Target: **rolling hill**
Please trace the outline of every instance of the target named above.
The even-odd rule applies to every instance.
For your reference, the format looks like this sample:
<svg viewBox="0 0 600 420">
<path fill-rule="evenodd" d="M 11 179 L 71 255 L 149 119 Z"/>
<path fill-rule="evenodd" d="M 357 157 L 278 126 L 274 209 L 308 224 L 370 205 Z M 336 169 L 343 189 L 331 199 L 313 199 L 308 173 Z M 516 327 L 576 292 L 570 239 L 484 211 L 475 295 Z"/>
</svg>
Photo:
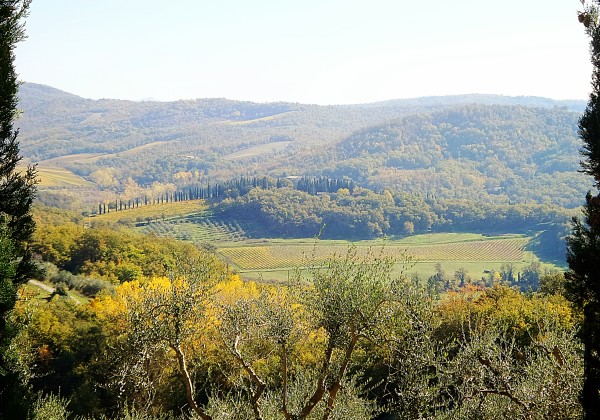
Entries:
<svg viewBox="0 0 600 420">
<path fill-rule="evenodd" d="M 322 106 L 293 103 L 256 103 L 219 99 L 204 99 L 169 102 L 137 102 L 106 99 L 88 100 L 47 86 L 25 83 L 20 90 L 20 106 L 24 113 L 18 124 L 21 129 L 21 150 L 26 159 L 42 168 L 63 168 L 96 184 L 112 194 L 123 192 L 127 183 L 133 182 L 143 188 L 158 182 L 177 185 L 243 176 L 268 176 L 281 177 L 296 175 L 350 177 L 361 185 L 380 190 L 387 189 L 446 199 L 466 199 L 488 203 L 539 203 L 571 208 L 578 206 L 591 183 L 578 172 L 577 120 L 585 101 L 555 101 L 547 98 L 470 95 L 394 100 L 370 104 Z"/>
</svg>

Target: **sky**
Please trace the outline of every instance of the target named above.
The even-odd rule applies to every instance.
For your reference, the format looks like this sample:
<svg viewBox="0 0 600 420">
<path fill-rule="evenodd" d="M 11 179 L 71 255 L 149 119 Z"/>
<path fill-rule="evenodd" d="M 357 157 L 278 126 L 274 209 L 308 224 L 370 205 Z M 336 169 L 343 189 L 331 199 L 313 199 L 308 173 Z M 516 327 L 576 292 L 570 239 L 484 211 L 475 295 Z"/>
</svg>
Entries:
<svg viewBox="0 0 600 420">
<path fill-rule="evenodd" d="M 145 0 L 33 0 L 26 23 L 27 39 L 17 46 L 16 65 L 20 80 L 48 85 L 85 98 L 177 100 L 215 97 L 258 102 L 284 101 L 317 104 L 352 104 L 413 97 L 478 93 L 518 96 L 541 96 L 556 99 L 586 99 L 590 90 L 589 42 L 577 18 L 577 10 L 581 8 L 580 0 L 506 0 L 502 1 L 448 0 Z"/>
</svg>

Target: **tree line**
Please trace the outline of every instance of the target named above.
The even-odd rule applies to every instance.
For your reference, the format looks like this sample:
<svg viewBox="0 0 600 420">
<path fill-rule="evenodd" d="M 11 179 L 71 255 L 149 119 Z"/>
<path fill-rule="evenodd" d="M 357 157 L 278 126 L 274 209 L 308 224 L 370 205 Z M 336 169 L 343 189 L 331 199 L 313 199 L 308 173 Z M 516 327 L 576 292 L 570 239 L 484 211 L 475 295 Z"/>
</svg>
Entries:
<svg viewBox="0 0 600 420">
<path fill-rule="evenodd" d="M 266 190 L 277 188 L 292 188 L 314 195 L 325 192 L 329 193 L 335 192 L 342 187 L 353 191 L 355 187 L 354 181 L 347 178 L 312 177 L 304 176 L 293 181 L 288 178 L 273 178 L 264 176 L 262 177 L 242 177 L 222 182 L 207 183 L 203 185 L 190 185 L 171 191 L 166 190 L 154 195 L 149 196 L 145 194 L 139 197 L 119 198 L 106 202 L 99 203 L 96 209 L 91 214 L 105 214 L 111 211 L 118 211 L 150 205 L 161 204 L 172 202 L 181 202 L 193 200 L 200 200 L 234 198 L 246 195 L 254 188 L 259 188 Z"/>
</svg>

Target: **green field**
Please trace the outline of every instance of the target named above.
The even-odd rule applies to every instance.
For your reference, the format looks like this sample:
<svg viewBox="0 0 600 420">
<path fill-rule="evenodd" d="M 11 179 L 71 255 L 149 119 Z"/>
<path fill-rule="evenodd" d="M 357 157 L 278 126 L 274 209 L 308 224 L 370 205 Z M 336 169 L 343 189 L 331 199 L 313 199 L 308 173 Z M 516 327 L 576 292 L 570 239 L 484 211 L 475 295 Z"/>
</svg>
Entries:
<svg viewBox="0 0 600 420">
<path fill-rule="evenodd" d="M 22 289 L 21 294 L 27 299 L 33 299 L 47 301 L 51 299 L 51 293 L 43 288 L 31 282 L 21 285 Z M 84 305 L 88 303 L 90 299 L 86 297 L 76 290 L 68 290 L 66 298 L 73 300 L 77 304 Z M 43 283 L 44 285 L 53 289 L 56 285 L 49 283 Z"/>
<path fill-rule="evenodd" d="M 64 168 L 40 165 L 38 165 L 37 170 L 40 187 L 86 187 L 94 185 L 83 178 Z"/>
<path fill-rule="evenodd" d="M 358 255 L 363 255 L 371 250 L 376 253 L 381 252 L 396 259 L 395 272 L 418 273 L 421 278 L 426 278 L 436 272 L 436 263 L 441 263 L 444 271 L 449 275 L 460 269 L 465 269 L 471 278 L 479 279 L 499 269 L 505 263 L 512 263 L 516 273 L 538 259 L 527 247 L 533 236 L 511 234 L 492 236 L 470 233 L 442 233 L 419 235 L 398 239 L 385 239 L 358 241 L 301 239 L 250 239 L 242 227 L 236 222 L 224 222 L 213 215 L 204 201 L 184 202 L 152 205 L 100 215 L 92 218 L 109 222 L 129 221 L 139 232 L 188 241 L 211 247 L 231 267 L 241 274 L 243 278 L 275 282 L 285 281 L 297 268 L 323 265 L 327 259 L 335 255 L 345 255 L 350 246 L 354 246 Z M 543 264 L 542 269 L 557 269 L 553 264 Z"/>
<path fill-rule="evenodd" d="M 417 235 L 399 240 L 378 240 L 354 242 L 318 240 L 280 240 L 244 241 L 233 245 L 217 246 L 218 254 L 229 264 L 241 273 L 243 277 L 251 279 L 262 279 L 268 281 L 283 281 L 298 267 L 323 264 L 326 259 L 334 255 L 345 255 L 351 245 L 355 245 L 358 256 L 363 255 L 372 250 L 376 255 L 380 252 L 396 259 L 395 272 L 417 273 L 424 278 L 435 273 L 435 265 L 439 262 L 446 273 L 452 275 L 456 270 L 464 268 L 474 280 L 480 278 L 490 271 L 499 271 L 503 263 L 512 263 L 517 272 L 538 258 L 524 249 L 531 238 L 523 235 L 505 235 L 492 237 L 475 234 L 464 234 L 446 233 L 440 234 Z"/>
</svg>

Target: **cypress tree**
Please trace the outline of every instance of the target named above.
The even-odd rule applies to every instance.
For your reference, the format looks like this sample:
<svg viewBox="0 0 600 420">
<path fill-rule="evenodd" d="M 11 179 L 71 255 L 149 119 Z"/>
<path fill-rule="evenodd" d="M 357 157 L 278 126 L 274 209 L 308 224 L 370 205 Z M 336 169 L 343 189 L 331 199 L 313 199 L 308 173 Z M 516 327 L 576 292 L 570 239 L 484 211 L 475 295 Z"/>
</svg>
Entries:
<svg viewBox="0 0 600 420">
<path fill-rule="evenodd" d="M 18 165 L 22 158 L 19 154 L 18 130 L 13 125 L 18 115 L 17 105 L 18 99 L 17 95 L 19 84 L 14 66 L 14 52 L 16 44 L 24 39 L 24 22 L 30 2 L 26 0 L 3 0 L 0 4 L 0 238 L 0 334 L 0 418 L 24 418 L 27 407 L 27 390 L 24 386 L 16 369 L 10 362 L 10 343 L 19 326 L 7 322 L 7 314 L 13 308 L 17 298 L 17 286 L 24 282 L 36 271 L 31 259 L 31 253 L 29 247 L 35 227 L 31 212 L 31 206 L 36 190 L 36 167 L 29 166 L 22 174 L 18 169 Z"/>
<path fill-rule="evenodd" d="M 16 43 L 24 39 L 24 29 L 22 21 L 27 12 L 29 1 L 23 1 L 13 0 L 0 2 L 0 162 L 0 216 L 6 224 L 20 260 L 15 275 L 15 282 L 23 283 L 34 270 L 28 245 L 32 238 L 35 226 L 31 213 L 31 206 L 36 192 L 36 172 L 35 167 L 29 166 L 24 173 L 19 172 L 18 165 L 22 158 L 19 154 L 19 143 L 17 139 L 19 130 L 14 128 L 13 124 L 18 115 L 17 105 L 18 99 L 17 95 L 19 84 L 14 67 L 14 50 Z"/>
<path fill-rule="evenodd" d="M 584 222 L 574 217 L 572 234 L 567 239 L 567 260 L 570 270 L 565 274 L 566 282 L 565 287 L 569 298 L 583 310 L 584 318 L 580 336 L 584 344 L 584 372 L 585 378 L 581 400 L 586 419 L 600 419 L 600 209 L 600 196 L 588 192 L 583 210 Z M 590 3 L 584 3 L 584 10 L 579 13 L 579 21 L 583 24 L 590 39 L 590 51 L 593 68 L 591 85 L 592 89 L 586 109 L 579 121 L 579 135 L 583 142 L 581 153 L 583 158 L 581 164 L 583 172 L 593 177 L 595 186 L 600 186 L 600 29 L 598 23 L 598 10 L 600 0 L 595 0 Z"/>
</svg>

